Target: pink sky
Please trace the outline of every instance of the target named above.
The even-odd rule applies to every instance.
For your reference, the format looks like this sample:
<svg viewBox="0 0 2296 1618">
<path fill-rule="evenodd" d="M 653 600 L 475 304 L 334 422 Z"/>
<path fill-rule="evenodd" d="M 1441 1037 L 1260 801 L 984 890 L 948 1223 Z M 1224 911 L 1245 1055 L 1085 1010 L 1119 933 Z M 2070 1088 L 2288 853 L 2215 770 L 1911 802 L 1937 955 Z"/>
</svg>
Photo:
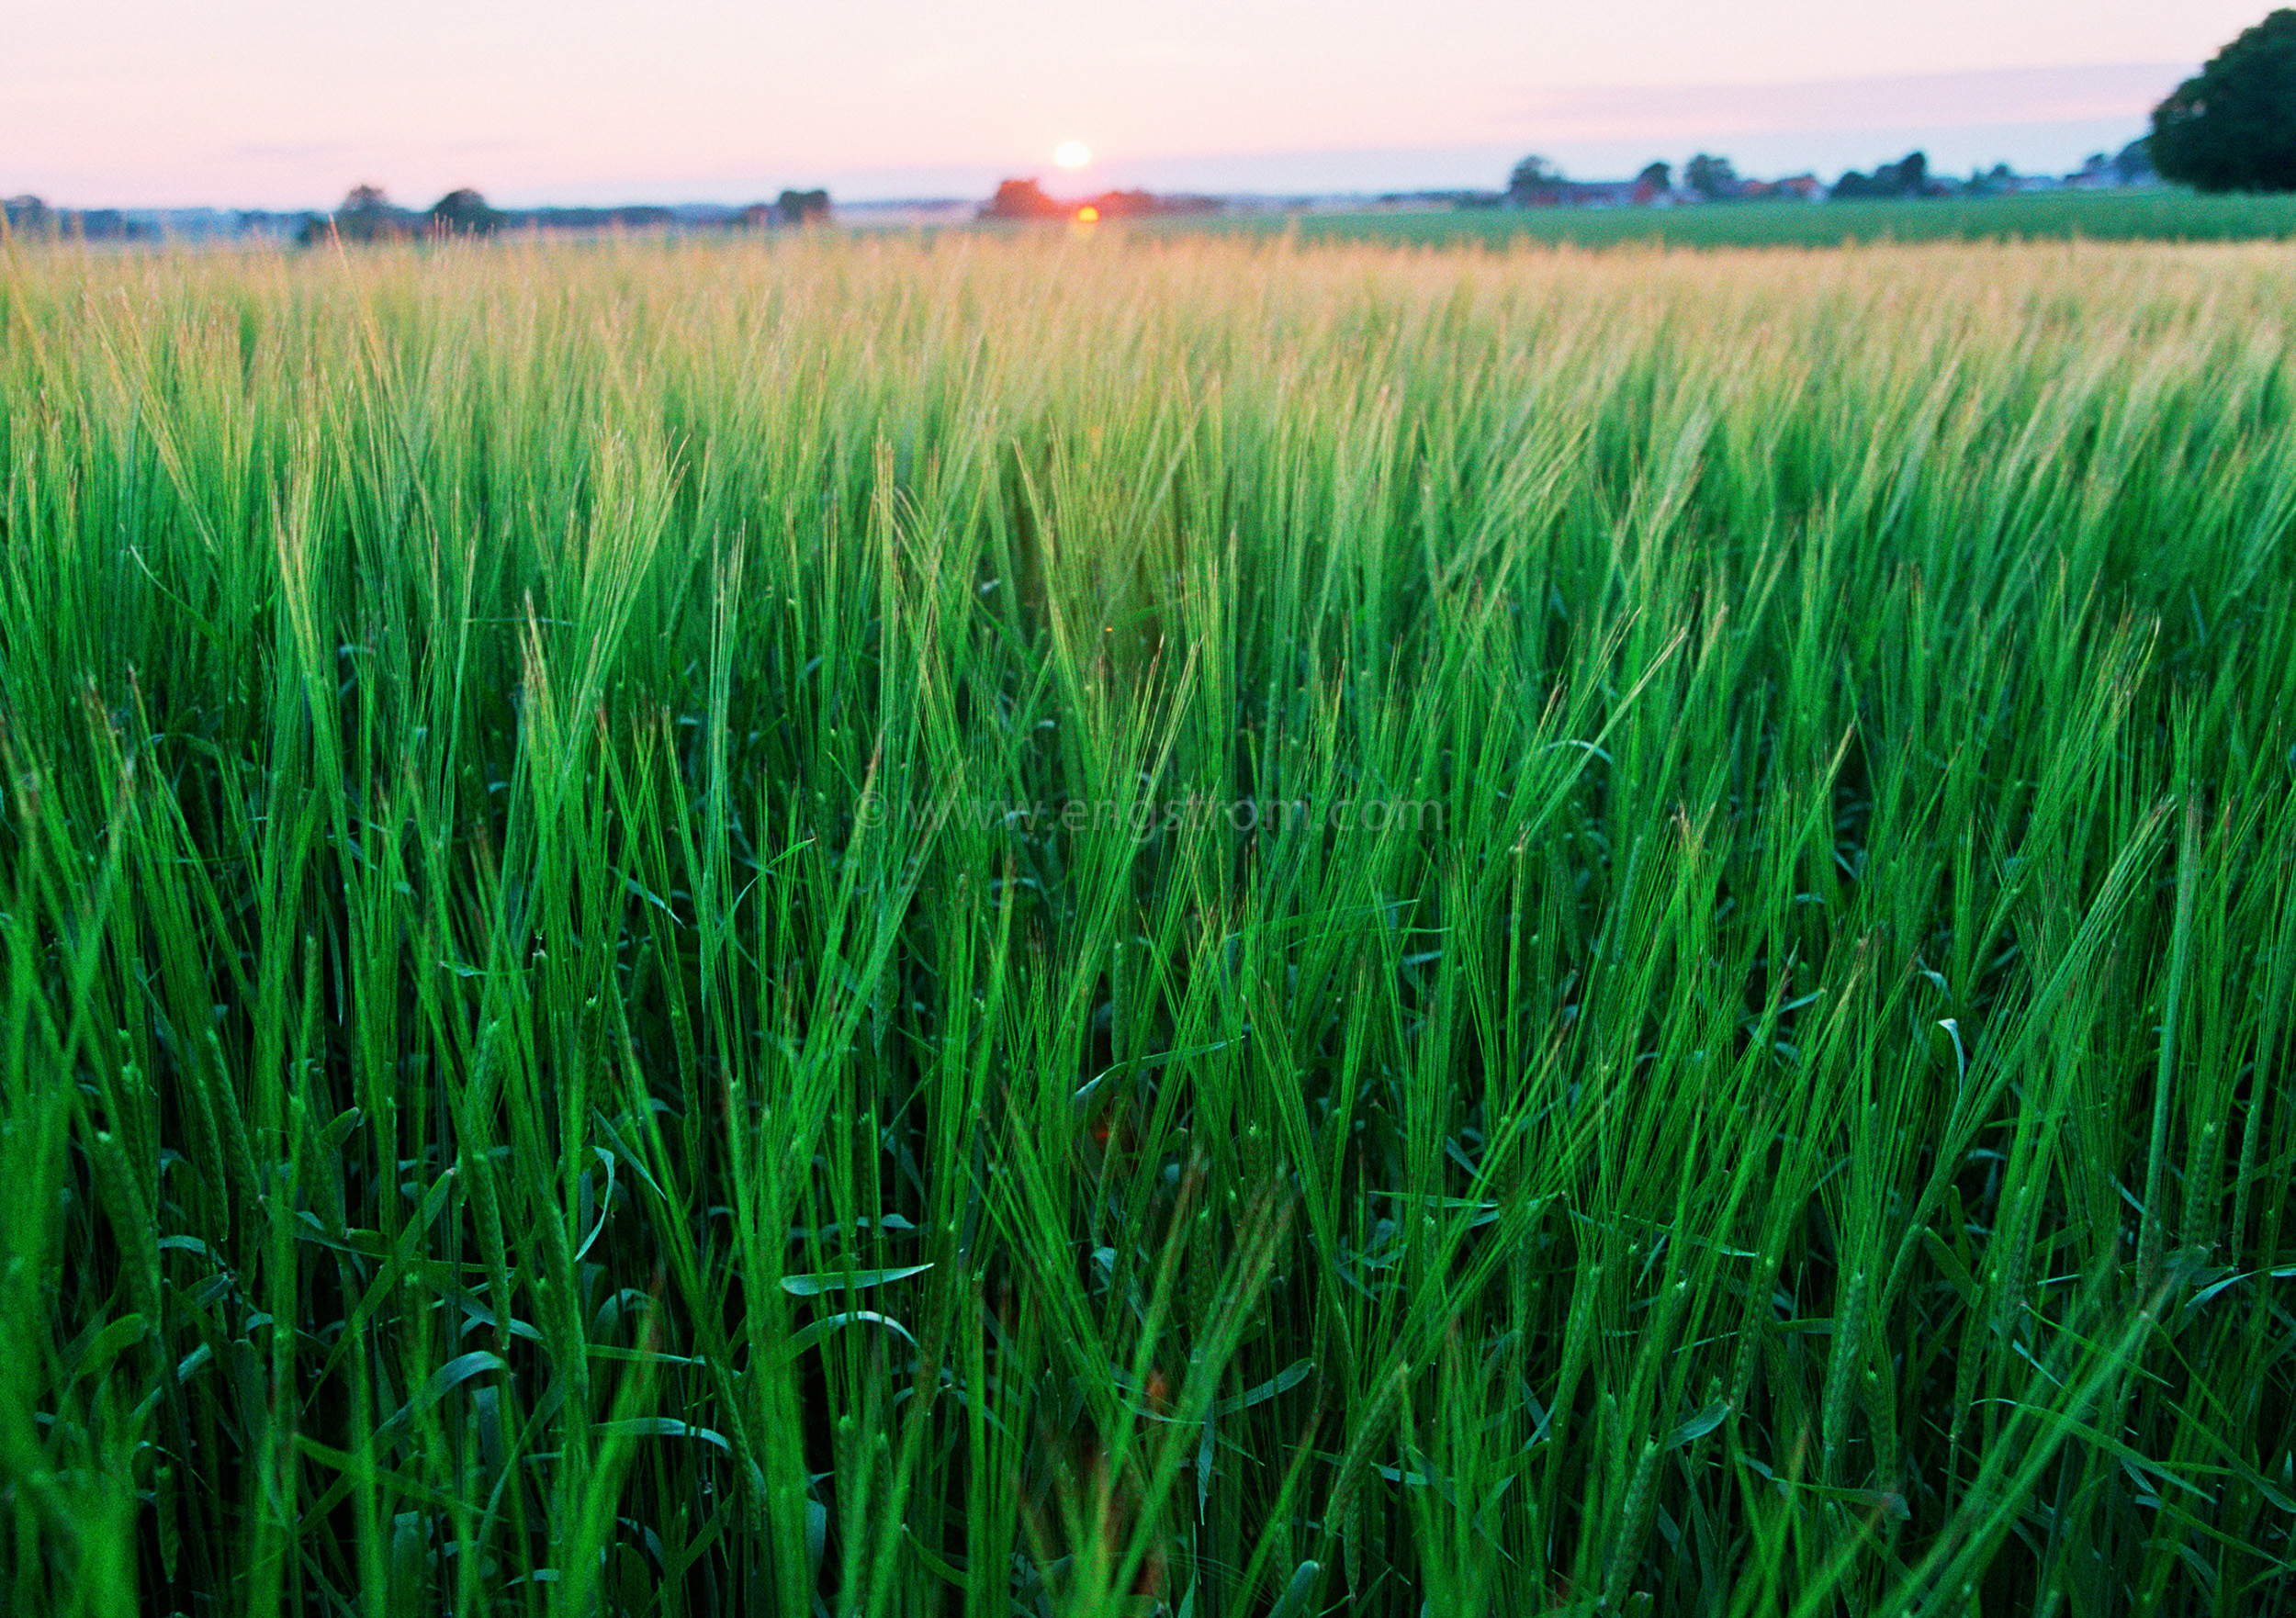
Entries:
<svg viewBox="0 0 2296 1618">
<path fill-rule="evenodd" d="M 0 64 L 0 195 L 29 191 L 70 206 L 327 207 L 360 180 L 419 207 L 464 184 L 501 203 L 748 198 L 793 185 L 827 185 L 839 197 L 982 194 L 1002 174 L 1045 174 L 1057 141 L 1083 140 L 1097 158 L 1075 183 L 1277 190 L 1500 184 L 1513 156 L 1537 150 L 1581 175 L 1630 173 L 1644 161 L 1718 150 L 1750 172 L 1869 165 L 1921 144 L 1941 171 L 2004 159 L 2022 168 L 2057 168 L 2142 133 L 2150 106 L 2266 9 L 2253 0 L 1936 0 L 1919 8 L 1860 0 L 1626 0 L 1564 6 L 1506 0 L 1422 0 L 1409 6 L 1334 0 L 1161 0 L 1154 6 L 983 0 L 962 6 L 900 0 L 845 8 L 668 0 L 642 7 L 594 0 L 411 0 L 388 14 L 312 0 L 217 0 L 198 7 L 130 0 L 10 0 Z"/>
</svg>

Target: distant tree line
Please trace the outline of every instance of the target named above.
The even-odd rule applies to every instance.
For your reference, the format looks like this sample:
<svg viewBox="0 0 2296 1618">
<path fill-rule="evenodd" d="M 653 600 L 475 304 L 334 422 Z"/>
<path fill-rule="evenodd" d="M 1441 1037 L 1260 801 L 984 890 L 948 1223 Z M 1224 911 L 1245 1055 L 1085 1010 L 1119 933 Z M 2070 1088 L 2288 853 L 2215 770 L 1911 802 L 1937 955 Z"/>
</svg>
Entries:
<svg viewBox="0 0 2296 1618">
<path fill-rule="evenodd" d="M 2032 184 L 2000 163 L 1964 180 L 1950 180 L 1931 171 L 1926 152 L 1918 150 L 1866 172 L 1852 168 L 1828 187 L 1808 173 L 1769 182 L 1741 176 L 1728 157 L 1700 152 L 1683 164 L 1678 186 L 1672 164 L 1659 160 L 1647 164 L 1631 182 L 1579 182 L 1569 179 L 1553 161 L 1536 153 L 1523 159 L 1512 169 L 1505 191 L 1457 194 L 1458 207 L 1646 204 L 1683 200 L 1714 203 L 1754 200 L 1887 199 L 1990 195 L 2027 188 Z M 2152 159 L 2150 139 L 2131 141 L 2115 155 L 2092 153 L 2078 173 L 2046 177 L 2045 184 L 2086 186 L 2144 185 L 2159 179 Z"/>
<path fill-rule="evenodd" d="M 363 184 L 353 187 L 334 214 L 310 216 L 297 239 L 308 246 L 326 242 L 369 242 L 489 235 L 506 230 L 569 231 L 653 229 L 681 225 L 728 228 L 776 228 L 827 223 L 831 216 L 831 198 L 826 190 L 783 190 L 776 201 L 738 208 L 678 209 L 653 204 L 595 208 L 548 207 L 525 209 L 494 208 L 476 189 L 457 188 L 420 212 L 391 204 L 381 188 Z"/>
<path fill-rule="evenodd" d="M 1462 206 L 1508 206 L 1522 207 L 1651 205 L 1694 199 L 1712 202 L 1813 197 L 1823 191 L 1813 174 L 1801 174 L 1776 181 L 1755 181 L 1740 177 L 1729 158 L 1702 152 L 1683 163 L 1679 186 L 1672 163 L 1656 160 L 1644 166 L 1631 181 L 1573 181 L 1551 160 L 1540 154 L 1528 155 L 1514 165 L 1503 192 L 1480 195 Z"/>
<path fill-rule="evenodd" d="M 1838 199 L 1914 197 L 1948 195 L 1951 187 L 1930 178 L 1926 153 L 1916 150 L 1895 163 L 1877 165 L 1870 175 L 1854 170 L 1844 173 L 1831 189 L 1830 196 Z"/>
<path fill-rule="evenodd" d="M 46 235 L 93 242 L 129 242 L 158 240 L 157 230 L 116 209 L 52 209 L 38 196 L 21 195 L 0 202 L 8 230 L 28 235 Z"/>
<path fill-rule="evenodd" d="M 1075 200 L 1061 200 L 1049 196 L 1035 178 L 1003 180 L 992 198 L 978 209 L 979 219 L 1004 221 L 1068 219 L 1088 217 L 1097 219 L 1205 214 L 1220 211 L 1224 205 L 1217 197 L 1196 195 L 1159 195 L 1142 190 L 1111 190 Z"/>
</svg>

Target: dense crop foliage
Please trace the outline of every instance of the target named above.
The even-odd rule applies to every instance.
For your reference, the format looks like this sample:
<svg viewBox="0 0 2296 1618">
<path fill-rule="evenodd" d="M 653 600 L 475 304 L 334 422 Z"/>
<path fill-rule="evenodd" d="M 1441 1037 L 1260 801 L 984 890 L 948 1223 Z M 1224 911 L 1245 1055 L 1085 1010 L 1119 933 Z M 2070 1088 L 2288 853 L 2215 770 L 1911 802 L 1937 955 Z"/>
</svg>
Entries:
<svg viewBox="0 0 2296 1618">
<path fill-rule="evenodd" d="M 0 1605 L 11 1612 L 347 1613 L 1279 1612 L 2255 1611 L 2296 1590 L 2290 1009 L 2296 983 L 2296 450 L 2286 254 L 2243 248 L 1907 248 L 1761 256 L 1415 255 L 1221 242 L 948 239 L 759 247 L 493 248 L 293 259 L 14 256 L 0 301 Z"/>
</svg>

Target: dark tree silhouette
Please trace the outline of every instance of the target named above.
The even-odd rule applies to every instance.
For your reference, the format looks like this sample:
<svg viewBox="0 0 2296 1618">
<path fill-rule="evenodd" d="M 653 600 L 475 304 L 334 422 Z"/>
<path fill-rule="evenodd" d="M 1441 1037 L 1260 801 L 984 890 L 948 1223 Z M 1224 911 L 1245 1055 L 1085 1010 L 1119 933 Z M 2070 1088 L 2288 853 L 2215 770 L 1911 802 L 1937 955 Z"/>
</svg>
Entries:
<svg viewBox="0 0 2296 1618">
<path fill-rule="evenodd" d="M 1707 200 L 1722 200 L 1735 197 L 1739 194 L 1741 183 L 1729 159 L 1702 152 L 1693 157 L 1684 167 L 1684 182 Z"/>
<path fill-rule="evenodd" d="M 500 228 L 503 217 L 489 206 L 476 189 L 460 188 L 448 193 L 433 205 L 428 215 L 433 231 L 443 234 L 487 234 Z"/>
<path fill-rule="evenodd" d="M 775 205 L 777 222 L 787 225 L 827 224 L 831 217 L 830 196 L 825 188 L 804 191 L 785 189 L 780 196 Z"/>
<path fill-rule="evenodd" d="M 1045 194 L 1038 181 L 1030 179 L 1007 179 L 1000 184 L 994 197 L 981 211 L 983 219 L 1008 220 L 1067 218 L 1069 208 Z"/>
<path fill-rule="evenodd" d="M 2282 8 L 2244 32 L 2154 109 L 2148 156 L 2161 176 L 2208 192 L 2276 192 L 2296 190 L 2296 10 Z"/>
<path fill-rule="evenodd" d="M 423 230 L 422 217 L 390 205 L 382 188 L 363 183 L 353 187 L 332 219 L 315 219 L 305 227 L 297 239 L 307 246 L 325 241 L 332 230 L 336 239 L 348 243 L 398 239 L 417 235 Z"/>
<path fill-rule="evenodd" d="M 1925 153 L 1917 150 L 1896 163 L 1878 165 L 1870 177 L 1855 170 L 1845 173 L 1832 187 L 1830 195 L 1837 199 L 1917 197 L 1932 195 Z"/>
<path fill-rule="evenodd" d="M 1565 177 L 1559 167 L 1543 155 L 1532 154 L 1522 158 L 1511 171 L 1506 190 L 1506 199 L 1519 206 L 1548 205 L 1559 200 Z"/>
</svg>

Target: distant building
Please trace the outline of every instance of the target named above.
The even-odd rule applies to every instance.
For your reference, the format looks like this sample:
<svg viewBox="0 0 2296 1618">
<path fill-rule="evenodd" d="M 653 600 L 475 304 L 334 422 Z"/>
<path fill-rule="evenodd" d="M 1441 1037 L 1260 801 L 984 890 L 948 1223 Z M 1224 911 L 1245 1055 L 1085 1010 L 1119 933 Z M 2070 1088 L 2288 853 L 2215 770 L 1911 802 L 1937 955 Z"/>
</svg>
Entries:
<svg viewBox="0 0 2296 1618">
<path fill-rule="evenodd" d="M 1566 181 L 1559 184 L 1560 204 L 1567 207 L 1604 208 L 1632 206 L 1637 201 L 1638 181 L 1623 181 L 1575 182 Z"/>
<path fill-rule="evenodd" d="M 1743 199 L 1816 202 L 1825 200 L 1826 186 L 1815 174 L 1804 174 L 1771 181 L 1749 180 L 1742 183 L 1739 195 Z"/>
<path fill-rule="evenodd" d="M 1658 194 L 1644 182 L 1637 180 L 1596 181 L 1577 181 L 1557 178 L 1517 188 L 1503 196 L 1505 204 L 1534 208 L 1622 208 L 1652 202 Z"/>
</svg>

